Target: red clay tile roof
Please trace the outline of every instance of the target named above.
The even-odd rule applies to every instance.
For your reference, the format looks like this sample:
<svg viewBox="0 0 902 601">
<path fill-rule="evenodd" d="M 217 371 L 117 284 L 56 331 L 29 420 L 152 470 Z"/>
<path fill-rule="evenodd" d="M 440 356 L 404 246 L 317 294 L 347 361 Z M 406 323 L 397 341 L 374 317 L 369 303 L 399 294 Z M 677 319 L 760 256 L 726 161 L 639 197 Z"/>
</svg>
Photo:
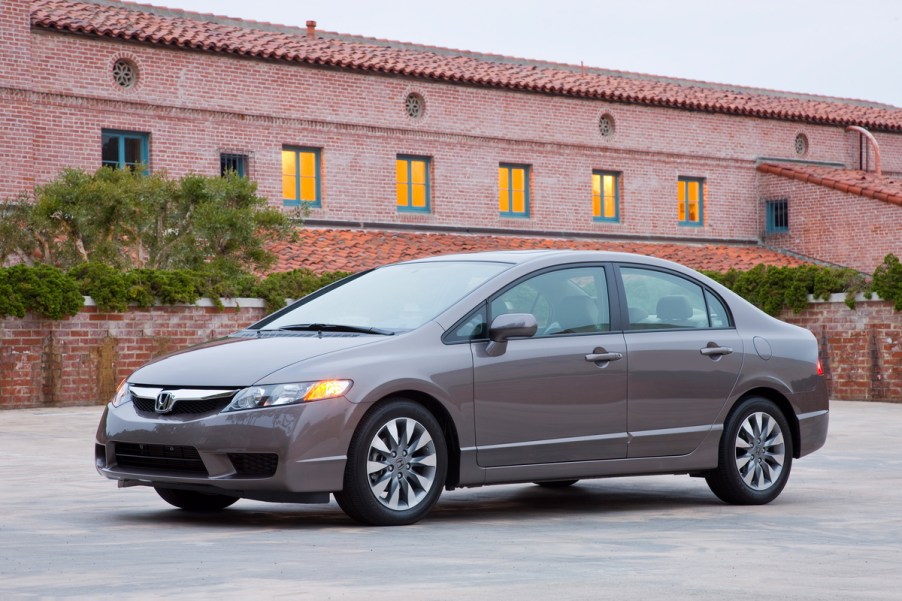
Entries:
<svg viewBox="0 0 902 601">
<path fill-rule="evenodd" d="M 761 163 L 756 167 L 759 172 L 781 176 L 838 190 L 844 192 L 895 204 L 902 206 L 902 180 L 883 175 L 879 176 L 872 172 L 810 165 Z"/>
<path fill-rule="evenodd" d="M 593 69 L 584 72 L 571 66 L 515 59 L 320 32 L 315 38 L 309 39 L 303 30 L 134 4 L 100 4 L 63 0 L 35 0 L 32 4 L 32 27 L 126 40 L 340 68 L 520 90 L 656 106 L 824 124 L 843 125 L 855 124 L 875 130 L 902 131 L 902 109 L 886 105 L 816 96 L 792 94 Z"/>
<path fill-rule="evenodd" d="M 273 271 L 286 271 L 298 268 L 306 268 L 318 273 L 336 270 L 355 272 L 387 263 L 444 254 L 496 250 L 552 249 L 604 250 L 649 255 L 678 262 L 695 269 L 726 271 L 731 268 L 747 270 L 761 263 L 778 266 L 792 266 L 804 264 L 801 260 L 758 246 L 742 246 L 604 241 L 580 239 L 517 237 L 504 236 L 364 230 L 321 229 L 306 227 L 299 230 L 299 240 L 294 243 L 279 242 L 269 247 L 278 255 L 278 263 Z"/>
</svg>

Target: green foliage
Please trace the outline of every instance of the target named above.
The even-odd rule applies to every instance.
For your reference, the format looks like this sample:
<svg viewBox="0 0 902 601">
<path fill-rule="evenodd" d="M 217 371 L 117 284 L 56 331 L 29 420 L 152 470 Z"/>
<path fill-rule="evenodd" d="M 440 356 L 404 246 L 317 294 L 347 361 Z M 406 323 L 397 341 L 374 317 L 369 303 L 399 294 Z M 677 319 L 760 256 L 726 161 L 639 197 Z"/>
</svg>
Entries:
<svg viewBox="0 0 902 601">
<path fill-rule="evenodd" d="M 740 271 L 732 269 L 725 273 L 705 272 L 708 276 L 722 284 L 769 314 L 777 315 L 786 308 L 798 313 L 808 306 L 808 295 L 825 300 L 833 293 L 846 293 L 846 305 L 854 308 L 856 294 L 869 292 L 869 283 L 863 275 L 853 269 L 824 267 L 809 265 L 794 267 L 780 267 L 759 265 L 747 271 Z"/>
<path fill-rule="evenodd" d="M 9 268 L 0 269 L 0 293 L 4 297 L 0 304 L 0 316 L 11 316 L 24 317 L 25 311 L 31 310 L 51 319 L 62 319 L 76 314 L 83 307 L 83 298 L 75 281 L 55 267 L 44 265 L 31 266 L 17 265 Z"/>
<path fill-rule="evenodd" d="M 293 230 L 290 219 L 279 211 L 268 207 L 266 200 L 256 195 L 256 183 L 231 173 L 223 177 L 187 175 L 178 180 L 169 180 L 164 173 L 149 174 L 145 169 L 114 169 L 104 167 L 91 174 L 75 169 L 64 170 L 57 179 L 36 188 L 34 202 L 14 201 L 0 206 L 0 212 L 7 216 L 0 227 L 0 260 L 16 253 L 26 261 L 38 254 L 43 262 L 66 268 L 89 262 L 101 263 L 122 268 L 214 270 L 229 272 L 267 269 L 275 262 L 275 256 L 265 248 L 268 241 L 292 238 Z"/>
<path fill-rule="evenodd" d="M 902 310 L 902 264 L 898 258 L 892 254 L 888 254 L 884 259 L 883 263 L 877 267 L 873 276 L 873 289 L 882 299 L 893 302 L 895 310 Z"/>
</svg>

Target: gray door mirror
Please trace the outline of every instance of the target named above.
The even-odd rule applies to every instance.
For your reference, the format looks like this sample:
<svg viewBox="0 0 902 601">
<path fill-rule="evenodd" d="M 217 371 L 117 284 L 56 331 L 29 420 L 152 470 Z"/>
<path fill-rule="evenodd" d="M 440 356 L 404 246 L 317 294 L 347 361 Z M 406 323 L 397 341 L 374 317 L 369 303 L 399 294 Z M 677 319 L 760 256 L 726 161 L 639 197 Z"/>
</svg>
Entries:
<svg viewBox="0 0 902 601">
<path fill-rule="evenodd" d="M 486 353 L 490 356 L 499 356 L 505 352 L 508 339 L 518 337 L 532 337 L 537 331 L 537 320 L 532 314 L 524 313 L 510 313 L 500 315 L 494 319 L 489 329 L 489 342 L 486 347 Z"/>
</svg>

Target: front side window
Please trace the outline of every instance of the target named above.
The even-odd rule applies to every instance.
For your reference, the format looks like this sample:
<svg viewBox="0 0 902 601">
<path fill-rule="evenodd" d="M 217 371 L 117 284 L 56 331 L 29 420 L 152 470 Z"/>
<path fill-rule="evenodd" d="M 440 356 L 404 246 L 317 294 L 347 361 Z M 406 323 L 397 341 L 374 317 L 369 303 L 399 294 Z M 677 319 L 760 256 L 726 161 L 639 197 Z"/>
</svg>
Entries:
<svg viewBox="0 0 902 601">
<path fill-rule="evenodd" d="M 678 177 L 677 202 L 677 211 L 678 221 L 679 225 L 699 226 L 703 225 L 704 196 L 705 180 L 702 178 L 686 177 Z"/>
<path fill-rule="evenodd" d="M 516 313 L 528 313 L 534 315 L 538 325 L 537 336 L 545 336 L 601 332 L 610 330 L 610 318 L 607 286 L 604 267 L 593 266 L 561 269 L 540 274 L 517 284 L 492 300 L 490 304 L 491 320 L 501 314 Z"/>
<path fill-rule="evenodd" d="M 592 171 L 592 203 L 593 221 L 619 222 L 619 188 L 620 178 L 619 173 L 599 171 Z"/>
<path fill-rule="evenodd" d="M 286 147 L 282 151 L 282 185 L 283 203 L 287 206 L 299 206 L 303 204 L 310 207 L 321 207 L 321 154 L 319 149 Z"/>
<path fill-rule="evenodd" d="M 729 327 L 729 316 L 723 303 L 713 294 L 692 281 L 670 273 L 642 268 L 621 267 L 620 271 L 628 309 L 629 330 L 649 330 L 697 328 L 696 329 Z"/>
<path fill-rule="evenodd" d="M 114 168 L 126 168 L 133 169 L 138 165 L 148 165 L 149 151 L 149 133 L 112 130 L 102 130 L 102 165 Z"/>
<path fill-rule="evenodd" d="M 429 158 L 399 155 L 396 160 L 396 202 L 398 211 L 430 212 L 430 185 L 429 170 L 430 162 Z"/>
<path fill-rule="evenodd" d="M 529 218 L 529 165 L 515 165 L 502 163 L 499 167 L 499 212 L 502 217 Z"/>
</svg>

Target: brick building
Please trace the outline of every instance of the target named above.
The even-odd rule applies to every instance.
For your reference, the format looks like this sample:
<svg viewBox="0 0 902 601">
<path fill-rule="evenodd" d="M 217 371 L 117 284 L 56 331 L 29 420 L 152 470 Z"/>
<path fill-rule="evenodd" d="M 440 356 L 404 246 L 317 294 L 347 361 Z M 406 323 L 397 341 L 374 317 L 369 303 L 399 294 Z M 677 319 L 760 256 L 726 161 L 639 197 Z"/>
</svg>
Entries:
<svg viewBox="0 0 902 601">
<path fill-rule="evenodd" d="M 902 109 L 877 103 L 771 91 L 570 66 L 322 32 L 311 22 L 303 29 L 103 0 L 5 0 L 0 8 L 0 190 L 8 196 L 53 178 L 62 168 L 143 163 L 174 176 L 234 169 L 258 182 L 260 193 L 281 207 L 308 206 L 308 226 L 330 227 L 323 236 L 307 236 L 308 247 L 282 250 L 289 256 L 328 254 L 347 230 L 445 232 L 448 251 L 462 246 L 449 232 L 660 244 L 648 253 L 680 247 L 687 258 L 719 248 L 726 267 L 733 248 L 783 264 L 787 254 L 872 271 L 887 252 L 902 253 Z"/>
</svg>

